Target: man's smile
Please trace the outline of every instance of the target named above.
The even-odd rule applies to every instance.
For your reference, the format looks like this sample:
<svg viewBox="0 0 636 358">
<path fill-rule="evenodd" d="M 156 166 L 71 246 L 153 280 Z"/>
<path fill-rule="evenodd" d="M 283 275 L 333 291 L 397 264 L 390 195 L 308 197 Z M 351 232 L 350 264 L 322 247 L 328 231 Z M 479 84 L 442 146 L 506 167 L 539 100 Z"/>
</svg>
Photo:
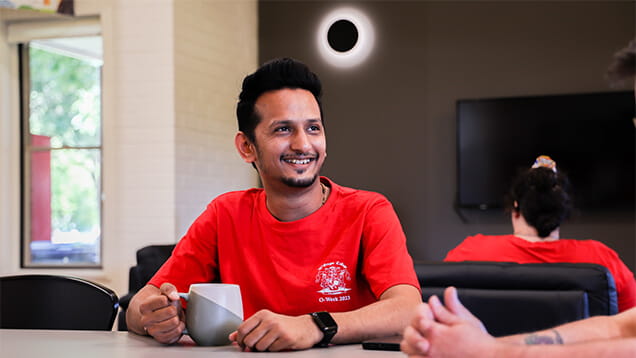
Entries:
<svg viewBox="0 0 636 358">
<path fill-rule="evenodd" d="M 316 157 L 308 158 L 297 158 L 283 157 L 282 160 L 287 163 L 298 165 L 301 165 L 308 164 L 311 162 L 316 160 Z"/>
</svg>

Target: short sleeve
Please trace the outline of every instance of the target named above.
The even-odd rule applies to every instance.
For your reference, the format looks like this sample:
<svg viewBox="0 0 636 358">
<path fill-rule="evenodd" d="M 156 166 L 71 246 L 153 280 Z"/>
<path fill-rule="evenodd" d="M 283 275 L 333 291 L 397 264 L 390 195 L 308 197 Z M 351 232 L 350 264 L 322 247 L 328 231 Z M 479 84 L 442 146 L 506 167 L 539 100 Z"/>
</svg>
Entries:
<svg viewBox="0 0 636 358">
<path fill-rule="evenodd" d="M 176 246 L 171 256 L 148 283 L 158 287 L 167 282 L 175 285 L 179 292 L 188 292 L 190 285 L 194 283 L 206 283 L 213 282 L 218 279 L 217 229 L 216 220 L 216 206 L 214 200 L 200 216 L 196 219 Z"/>
<path fill-rule="evenodd" d="M 378 298 L 389 288 L 401 284 L 411 285 L 419 289 L 419 283 L 415 273 L 412 259 L 408 252 L 406 245 L 406 238 L 396 213 L 388 200 L 382 196 L 377 200 L 373 201 L 368 207 L 363 230 L 362 247 L 362 273 L 367 280 L 374 295 Z"/>
</svg>

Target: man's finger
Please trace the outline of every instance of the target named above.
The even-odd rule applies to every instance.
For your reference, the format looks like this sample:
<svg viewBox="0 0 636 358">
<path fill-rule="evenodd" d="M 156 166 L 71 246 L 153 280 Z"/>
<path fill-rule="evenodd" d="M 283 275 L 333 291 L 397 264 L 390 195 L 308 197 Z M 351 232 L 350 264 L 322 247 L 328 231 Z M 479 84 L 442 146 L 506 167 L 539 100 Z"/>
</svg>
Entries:
<svg viewBox="0 0 636 358">
<path fill-rule="evenodd" d="M 179 300 L 179 297 L 178 292 L 175 286 L 169 283 L 163 283 L 160 288 L 161 294 L 162 294 L 168 297 L 171 301 L 175 301 Z"/>
<path fill-rule="evenodd" d="M 151 332 L 152 328 L 148 332 L 158 341 L 165 344 L 171 344 L 177 342 L 181 338 L 183 329 L 183 323 L 178 325 L 178 326 L 166 331 L 162 331 L 158 328 L 155 334 Z"/>
<path fill-rule="evenodd" d="M 423 329 L 422 326 L 422 322 L 429 321 L 433 321 L 434 317 L 433 313 L 427 303 L 423 303 L 418 305 L 416 309 L 416 313 L 411 323 L 414 328 L 419 330 Z"/>
<path fill-rule="evenodd" d="M 178 308 L 169 304 L 166 306 L 154 309 L 150 314 L 143 315 L 142 319 L 144 325 L 148 325 L 157 323 L 173 319 L 179 321 Z"/>
<path fill-rule="evenodd" d="M 257 315 L 254 315 L 242 323 L 237 329 L 236 342 L 243 347 L 248 346 L 246 347 L 253 347 L 245 342 L 246 337 L 252 333 L 260 324 L 260 320 Z"/>
<path fill-rule="evenodd" d="M 169 304 L 167 297 L 158 295 L 148 299 L 144 302 L 140 304 L 139 309 L 140 313 L 143 315 L 149 314 L 157 310 L 167 307 Z"/>
<path fill-rule="evenodd" d="M 453 324 L 460 323 L 461 319 L 456 315 L 449 311 L 440 301 L 438 297 L 434 295 L 429 298 L 429 305 L 435 317 L 436 321 L 446 324 Z"/>
<path fill-rule="evenodd" d="M 430 344 L 426 338 L 421 335 L 420 332 L 411 326 L 407 326 L 404 332 L 402 341 L 400 344 L 402 351 L 408 355 L 426 355 L 429 349 Z"/>
<path fill-rule="evenodd" d="M 450 312 L 457 314 L 470 313 L 463 305 L 459 299 L 456 287 L 450 286 L 444 292 L 444 301 L 446 306 Z"/>
<path fill-rule="evenodd" d="M 261 337 L 257 341 L 253 343 L 253 347 L 258 351 L 278 351 L 287 348 L 284 344 L 284 342 L 280 341 L 278 335 L 274 332 L 270 330 Z"/>
<path fill-rule="evenodd" d="M 450 312 L 454 313 L 457 317 L 469 323 L 478 328 L 484 332 L 487 332 L 486 328 L 480 320 L 476 317 L 463 305 L 459 299 L 457 289 L 451 286 L 446 289 L 444 293 L 445 301 L 446 306 Z"/>
</svg>

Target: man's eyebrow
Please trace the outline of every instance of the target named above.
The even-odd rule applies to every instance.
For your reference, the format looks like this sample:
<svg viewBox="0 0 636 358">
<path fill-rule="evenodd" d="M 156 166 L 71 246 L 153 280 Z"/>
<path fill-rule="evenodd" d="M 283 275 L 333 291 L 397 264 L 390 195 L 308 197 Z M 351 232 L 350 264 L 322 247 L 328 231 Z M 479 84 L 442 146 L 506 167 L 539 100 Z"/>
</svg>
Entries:
<svg viewBox="0 0 636 358">
<path fill-rule="evenodd" d="M 287 119 L 282 119 L 284 120 L 277 120 L 272 122 L 269 127 L 274 127 L 282 125 L 290 125 L 294 123 L 296 121 Z M 311 119 L 307 119 L 303 122 L 314 123 L 320 123 L 322 119 L 318 118 L 309 118 Z"/>
<path fill-rule="evenodd" d="M 269 127 L 274 127 L 282 125 L 287 125 L 291 124 L 292 121 L 290 120 L 276 120 L 271 123 Z"/>
</svg>

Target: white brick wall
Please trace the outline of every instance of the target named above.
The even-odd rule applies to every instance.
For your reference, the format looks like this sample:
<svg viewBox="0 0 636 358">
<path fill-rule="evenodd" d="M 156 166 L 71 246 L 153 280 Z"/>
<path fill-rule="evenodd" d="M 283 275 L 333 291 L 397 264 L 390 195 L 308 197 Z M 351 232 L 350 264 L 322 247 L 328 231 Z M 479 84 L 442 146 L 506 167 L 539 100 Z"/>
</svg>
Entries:
<svg viewBox="0 0 636 358">
<path fill-rule="evenodd" d="M 103 205 L 104 228 L 103 243 L 104 274 L 109 281 L 107 285 L 116 290 L 119 295 L 125 294 L 127 286 L 127 270 L 135 261 L 135 250 L 148 244 L 174 242 L 174 163 L 175 159 L 174 130 L 174 53 L 173 3 L 168 0 L 148 1 L 144 0 L 128 1 L 115 0 L 105 7 L 102 19 L 105 57 L 103 70 L 104 90 L 103 98 L 104 116 L 103 148 L 104 162 L 103 178 L 105 197 Z"/>
<path fill-rule="evenodd" d="M 243 77 L 257 67 L 257 38 L 256 34 L 257 10 L 255 1 L 210 1 L 182 0 L 175 2 L 175 37 L 176 141 L 176 236 L 183 235 L 191 223 L 202 211 L 210 200 L 219 194 L 230 190 L 243 189 L 257 185 L 256 174 L 253 168 L 241 160 L 234 146 L 234 136 L 237 130 L 235 108 Z"/>
</svg>

